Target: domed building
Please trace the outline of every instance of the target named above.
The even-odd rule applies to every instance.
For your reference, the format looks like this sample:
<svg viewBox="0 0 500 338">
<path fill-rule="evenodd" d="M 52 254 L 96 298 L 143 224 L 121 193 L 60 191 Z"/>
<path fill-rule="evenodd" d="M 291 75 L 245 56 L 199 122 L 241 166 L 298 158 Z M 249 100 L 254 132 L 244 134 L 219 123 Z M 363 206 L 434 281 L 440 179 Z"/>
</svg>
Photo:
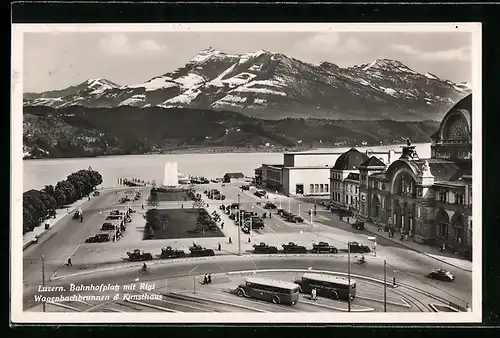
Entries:
<svg viewBox="0 0 500 338">
<path fill-rule="evenodd" d="M 400 158 L 386 167 L 367 162 L 359 165 L 360 183 L 360 202 L 359 215 L 374 223 L 388 228 L 417 242 L 439 245 L 444 244 L 470 257 L 472 245 L 472 93 L 452 107 L 444 117 L 437 131 L 431 137 L 431 159 L 420 159 L 409 141 Z"/>
</svg>

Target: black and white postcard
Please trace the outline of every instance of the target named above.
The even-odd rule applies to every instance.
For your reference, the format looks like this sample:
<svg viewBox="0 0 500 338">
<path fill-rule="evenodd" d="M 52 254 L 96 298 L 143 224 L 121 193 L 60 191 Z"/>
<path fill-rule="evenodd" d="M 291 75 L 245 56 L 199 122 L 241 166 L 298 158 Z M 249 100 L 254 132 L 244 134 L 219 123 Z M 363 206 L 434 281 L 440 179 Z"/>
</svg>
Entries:
<svg viewBox="0 0 500 338">
<path fill-rule="evenodd" d="M 12 127 L 11 320 L 16 323 L 442 323 L 475 323 L 482 319 L 481 270 L 481 25 L 476 23 L 362 24 L 161 24 L 14 24 L 12 39 Z"/>
</svg>

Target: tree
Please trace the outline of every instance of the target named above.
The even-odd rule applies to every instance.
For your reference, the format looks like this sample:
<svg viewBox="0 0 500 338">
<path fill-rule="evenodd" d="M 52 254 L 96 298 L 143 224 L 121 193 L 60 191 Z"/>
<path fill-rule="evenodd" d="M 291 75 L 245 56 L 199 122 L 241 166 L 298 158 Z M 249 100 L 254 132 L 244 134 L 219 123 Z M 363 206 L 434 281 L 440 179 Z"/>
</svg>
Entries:
<svg viewBox="0 0 500 338">
<path fill-rule="evenodd" d="M 25 234 L 27 232 L 33 231 L 34 227 L 35 227 L 35 223 L 33 219 L 32 214 L 30 211 L 30 209 L 24 206 L 23 207 L 23 234 Z"/>
</svg>

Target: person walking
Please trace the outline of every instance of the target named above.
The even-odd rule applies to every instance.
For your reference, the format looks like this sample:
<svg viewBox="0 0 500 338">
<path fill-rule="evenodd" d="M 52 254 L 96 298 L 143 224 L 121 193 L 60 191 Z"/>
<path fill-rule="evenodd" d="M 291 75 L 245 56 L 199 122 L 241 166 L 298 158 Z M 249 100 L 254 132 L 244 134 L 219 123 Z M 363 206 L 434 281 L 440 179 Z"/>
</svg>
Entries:
<svg viewBox="0 0 500 338">
<path fill-rule="evenodd" d="M 67 266 L 72 266 L 72 262 L 71 258 L 68 258 L 67 262 Z"/>
<path fill-rule="evenodd" d="M 316 288 L 313 288 L 311 292 L 311 299 L 315 301 L 317 300 L 317 293 Z"/>
<path fill-rule="evenodd" d="M 218 251 L 221 251 L 221 245 L 222 244 L 218 243 Z"/>
<path fill-rule="evenodd" d="M 232 244 L 232 240 L 230 236 L 229 239 L 229 244 Z"/>
<path fill-rule="evenodd" d="M 206 274 L 205 273 L 203 283 L 204 285 L 208 284 L 208 275 Z"/>
<path fill-rule="evenodd" d="M 224 227 L 224 222 L 222 222 L 221 225 L 221 229 L 225 228 Z"/>
<path fill-rule="evenodd" d="M 208 284 L 211 284 L 212 280 L 211 275 L 211 273 L 209 273 L 207 278 L 208 280 Z"/>
<path fill-rule="evenodd" d="M 377 231 L 378 232 L 380 232 L 381 228 L 380 224 L 379 226 L 378 224 Z"/>
</svg>

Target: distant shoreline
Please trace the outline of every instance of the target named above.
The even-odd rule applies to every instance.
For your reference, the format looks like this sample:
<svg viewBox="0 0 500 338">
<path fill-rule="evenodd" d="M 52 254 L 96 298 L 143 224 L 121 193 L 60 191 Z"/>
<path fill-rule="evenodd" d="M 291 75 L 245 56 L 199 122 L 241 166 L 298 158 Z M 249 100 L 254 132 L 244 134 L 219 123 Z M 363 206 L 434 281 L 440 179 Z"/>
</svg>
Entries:
<svg viewBox="0 0 500 338">
<path fill-rule="evenodd" d="M 398 147 L 404 144 L 401 143 L 396 144 L 370 145 L 352 146 L 344 145 L 323 147 L 299 148 L 258 148 L 236 147 L 211 147 L 189 148 L 185 148 L 165 151 L 136 154 L 114 154 L 89 156 L 69 157 L 55 157 L 33 158 L 22 158 L 26 161 L 31 160 L 55 160 L 89 158 L 101 158 L 117 156 L 158 155 L 187 154 L 185 155 L 194 154 L 211 154 L 232 153 L 236 154 L 241 153 L 272 153 L 295 152 L 304 152 L 317 151 L 323 149 L 329 149 L 348 148 L 353 147 L 357 148 L 374 147 L 372 148 L 381 147 L 387 147 L 391 146 Z M 417 142 L 412 145 L 425 144 L 430 142 Z"/>
</svg>

